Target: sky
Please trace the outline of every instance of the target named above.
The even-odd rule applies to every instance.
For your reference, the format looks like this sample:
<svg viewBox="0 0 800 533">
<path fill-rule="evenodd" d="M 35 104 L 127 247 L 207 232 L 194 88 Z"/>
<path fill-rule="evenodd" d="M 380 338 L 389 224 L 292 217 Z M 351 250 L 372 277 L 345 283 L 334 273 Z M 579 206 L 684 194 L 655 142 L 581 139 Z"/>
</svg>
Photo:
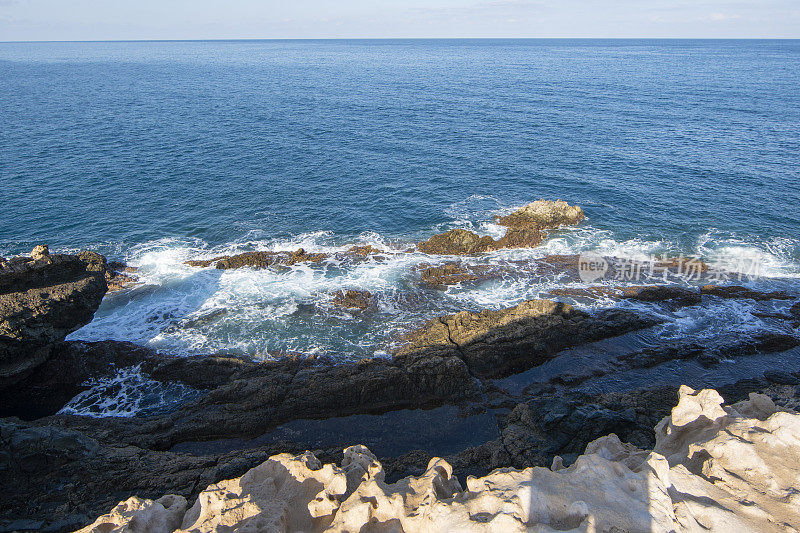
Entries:
<svg viewBox="0 0 800 533">
<path fill-rule="evenodd" d="M 540 38 L 564 37 L 587 38 L 800 38 L 800 0 L 769 0 L 747 1 L 720 0 L 389 0 L 5 0 L 0 0 L 0 41 L 53 40 L 239 39 L 304 38 Z"/>
</svg>

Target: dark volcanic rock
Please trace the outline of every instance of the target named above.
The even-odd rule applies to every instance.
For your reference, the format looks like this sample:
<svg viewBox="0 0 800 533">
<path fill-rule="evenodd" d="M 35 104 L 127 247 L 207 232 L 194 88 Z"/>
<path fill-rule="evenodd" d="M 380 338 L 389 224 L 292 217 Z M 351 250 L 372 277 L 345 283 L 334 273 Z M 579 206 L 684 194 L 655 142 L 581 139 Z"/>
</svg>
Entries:
<svg viewBox="0 0 800 533">
<path fill-rule="evenodd" d="M 47 254 L 45 249 L 38 248 L 31 254 L 39 259 L 13 258 L 0 271 L 0 387 L 8 386 L 25 377 L 30 371 L 48 358 L 53 344 L 61 341 L 69 334 L 89 322 L 107 290 L 105 277 L 106 263 L 104 256 L 91 252 L 82 252 L 78 255 Z"/>
<path fill-rule="evenodd" d="M 382 251 L 370 245 L 358 245 L 352 247 L 348 249 L 346 253 L 360 256 L 365 257 L 376 254 L 382 253 Z"/>
<path fill-rule="evenodd" d="M 792 296 L 782 291 L 764 292 L 754 290 L 740 286 L 729 286 L 707 285 L 701 288 L 702 294 L 713 295 L 721 298 L 734 299 L 752 299 L 757 301 L 761 301 L 773 299 L 783 300 L 792 299 Z"/>
<path fill-rule="evenodd" d="M 372 304 L 372 295 L 369 291 L 347 290 L 341 290 L 336 293 L 332 301 L 334 305 L 347 309 L 354 310 L 367 310 Z"/>
<path fill-rule="evenodd" d="M 790 310 L 791 315 L 797 319 L 800 319 L 800 302 L 798 302 L 791 307 Z"/>
<path fill-rule="evenodd" d="M 158 417 L 139 419 L 92 419 L 63 415 L 50 418 L 50 422 L 82 430 L 104 442 L 122 442 L 150 449 L 168 450 L 177 443 L 235 437 L 254 438 L 282 423 L 300 418 L 317 419 L 361 413 L 382 413 L 390 410 L 451 404 L 480 397 L 480 387 L 460 358 L 425 355 L 394 360 L 376 359 L 334 366 L 309 359 L 285 359 L 273 362 L 256 363 L 230 358 L 164 358 L 144 361 L 142 370 L 157 380 L 180 381 L 195 387 L 208 389 L 207 394 L 181 407 L 179 411 Z"/>
<path fill-rule="evenodd" d="M 23 524 L 28 523 L 38 530 L 69 531 L 78 529 L 92 522 L 91 517 L 114 505 L 115 501 L 136 494 L 146 498 L 157 498 L 165 491 L 193 499 L 207 484 L 238 476 L 277 453 L 302 453 L 301 449 L 289 443 L 279 444 L 210 457 L 196 457 L 191 455 L 151 451 L 119 444 L 105 445 L 77 431 L 50 426 L 38 427 L 11 420 L 0 420 L 0 485 L 13 489 L 0 493 L 0 528 L 18 528 L 14 523 Z"/>
<path fill-rule="evenodd" d="M 657 285 L 655 286 L 633 286 L 624 288 L 622 297 L 626 299 L 637 300 L 647 302 L 664 302 L 672 304 L 679 307 L 685 306 L 696 305 L 701 302 L 701 296 L 699 292 L 678 286 L 670 285 Z"/>
<path fill-rule="evenodd" d="M 423 328 L 407 335 L 408 343 L 398 351 L 397 356 L 423 353 L 461 357 L 467 364 L 474 375 L 481 378 L 502 377 L 540 365 L 565 348 L 622 334 L 654 325 L 656 321 L 624 310 L 606 310 L 591 316 L 563 303 L 546 300 L 530 300 L 509 309 L 487 310 L 476 313 L 466 311 L 432 320 Z"/>
</svg>

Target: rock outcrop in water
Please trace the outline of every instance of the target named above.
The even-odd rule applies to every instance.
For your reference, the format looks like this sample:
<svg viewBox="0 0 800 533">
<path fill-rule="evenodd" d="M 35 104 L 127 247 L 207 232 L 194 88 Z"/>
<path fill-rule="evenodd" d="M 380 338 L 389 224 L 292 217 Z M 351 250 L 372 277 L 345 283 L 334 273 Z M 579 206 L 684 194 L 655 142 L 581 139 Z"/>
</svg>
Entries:
<svg viewBox="0 0 800 533">
<path fill-rule="evenodd" d="M 337 292 L 332 300 L 333 304 L 344 309 L 359 311 L 364 311 L 373 305 L 372 298 L 372 294 L 368 291 L 362 291 L 349 289 L 347 290 L 341 290 Z"/>
<path fill-rule="evenodd" d="M 800 529 L 800 505 L 796 485 L 800 470 L 800 414 L 777 408 L 767 396 L 751 395 L 749 400 L 726 407 L 715 390 L 695 391 L 683 386 L 678 406 L 656 426 L 656 444 L 652 453 L 622 442 L 613 434 L 590 443 L 575 463 L 566 468 L 556 459 L 551 468 L 499 469 L 482 478 L 468 477 L 464 491 L 448 462 L 433 458 L 422 476 L 405 478 L 393 484 L 386 483 L 382 464 L 362 445 L 348 448 L 340 465 L 322 465 L 312 453 L 275 455 L 243 476 L 207 486 L 189 510 L 182 496 L 166 496 L 154 501 L 131 497 L 81 531 L 171 531 L 178 528 L 199 532 L 238 529 L 282 531 L 504 531 L 751 531 L 768 532 Z"/>
<path fill-rule="evenodd" d="M 409 354 L 434 354 L 438 356 L 457 356 L 465 361 L 473 375 L 483 378 L 504 376 L 542 364 L 564 348 L 625 333 L 654 325 L 655 321 L 624 310 L 607 310 L 591 316 L 567 304 L 546 300 L 529 300 L 514 307 L 497 310 L 485 310 L 478 313 L 466 311 L 432 320 L 424 327 L 408 335 L 407 342 L 398 352 L 399 357 Z"/>
<path fill-rule="evenodd" d="M 91 321 L 94 314 L 107 290 L 105 257 L 92 252 L 82 252 L 78 255 L 50 254 L 46 246 L 37 246 L 28 257 L 16 257 L 9 260 L 0 268 L 0 388 L 18 382 L 49 357 L 54 343 L 62 341 L 70 333 Z"/>
<path fill-rule="evenodd" d="M 495 220 L 500 225 L 511 227 L 537 228 L 541 230 L 552 229 L 562 226 L 575 225 L 584 220 L 585 216 L 581 208 L 577 206 L 572 206 L 561 200 L 554 201 L 539 200 L 529 204 L 507 216 L 497 216 Z"/>
<path fill-rule="evenodd" d="M 196 267 L 208 267 L 213 265 L 218 269 L 224 270 L 247 267 L 257 269 L 280 265 L 289 266 L 303 262 L 318 263 L 329 256 L 323 253 L 310 253 L 300 247 L 297 251 L 289 252 L 280 252 L 266 251 L 246 252 L 230 256 L 221 256 L 205 260 L 194 260 L 186 261 L 185 264 Z"/>
<path fill-rule="evenodd" d="M 528 248 L 538 246 L 545 239 L 545 231 L 564 225 L 574 225 L 585 219 L 582 210 L 576 206 L 571 206 L 560 200 L 554 202 L 541 200 L 532 203 L 506 217 L 497 217 L 497 223 L 508 227 L 506 235 L 496 240 L 488 236 L 482 237 L 468 230 L 457 228 L 435 236 L 417 245 L 417 249 L 424 253 L 435 255 L 472 255 L 509 248 Z"/>
</svg>

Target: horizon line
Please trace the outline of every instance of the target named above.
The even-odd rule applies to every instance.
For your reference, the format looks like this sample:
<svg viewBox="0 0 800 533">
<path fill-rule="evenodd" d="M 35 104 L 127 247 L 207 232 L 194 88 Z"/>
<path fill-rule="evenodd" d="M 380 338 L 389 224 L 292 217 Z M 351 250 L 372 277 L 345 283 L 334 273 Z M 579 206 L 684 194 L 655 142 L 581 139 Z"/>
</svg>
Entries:
<svg viewBox="0 0 800 533">
<path fill-rule="evenodd" d="M 73 43 L 130 43 L 139 42 L 143 43 L 170 42 L 226 42 L 291 41 L 418 41 L 429 40 L 452 41 L 482 40 L 486 41 L 521 40 L 535 41 L 560 40 L 581 40 L 634 41 L 798 41 L 800 37 L 284 37 L 248 38 L 226 38 L 156 39 L 74 39 L 52 40 L 0 40 L 0 44 Z"/>
</svg>

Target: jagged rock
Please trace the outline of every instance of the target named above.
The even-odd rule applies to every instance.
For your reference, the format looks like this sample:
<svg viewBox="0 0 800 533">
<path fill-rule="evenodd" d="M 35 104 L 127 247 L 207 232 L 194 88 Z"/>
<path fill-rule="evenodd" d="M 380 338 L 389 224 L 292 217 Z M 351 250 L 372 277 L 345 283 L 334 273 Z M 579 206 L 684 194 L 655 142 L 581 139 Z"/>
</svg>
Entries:
<svg viewBox="0 0 800 533">
<path fill-rule="evenodd" d="M 347 309 L 354 310 L 358 310 L 362 311 L 368 309 L 372 304 L 372 294 L 368 291 L 349 290 L 341 290 L 336 293 L 332 301 L 334 305 Z"/>
<path fill-rule="evenodd" d="M 391 410 L 452 404 L 480 398 L 480 386 L 469 373 L 466 365 L 459 357 L 418 354 L 392 360 L 381 358 L 362 360 L 356 363 L 336 365 L 313 359 L 290 358 L 258 363 L 227 358 L 160 358 L 165 362 L 147 361 L 142 364 L 142 371 L 154 378 L 208 387 L 207 392 L 184 404 L 177 411 L 151 418 L 113 418 L 91 419 L 58 415 L 52 420 L 67 424 L 105 442 L 122 442 L 149 449 L 166 450 L 179 443 L 224 438 L 255 438 L 280 424 L 297 419 L 318 419 L 362 413 L 381 413 Z"/>
<path fill-rule="evenodd" d="M 438 235 L 435 235 L 426 241 L 418 244 L 417 249 L 422 252 L 433 255 L 435 254 L 444 255 L 473 255 L 486 252 L 495 249 L 495 240 L 488 236 L 481 237 L 473 232 L 463 229 L 457 228 Z"/>
<path fill-rule="evenodd" d="M 348 249 L 346 253 L 366 257 L 370 255 L 382 253 L 382 251 L 370 245 L 358 245 L 352 247 Z"/>
<path fill-rule="evenodd" d="M 173 495 L 167 495 L 155 501 L 136 497 L 132 497 L 120 503 L 109 513 L 98 518 L 94 523 L 81 529 L 77 533 L 105 532 L 133 530 L 152 533 L 173 531 L 179 528 L 186 512 L 187 500 L 181 496 Z"/>
<path fill-rule="evenodd" d="M 30 255 L 31 259 L 34 261 L 38 261 L 45 258 L 49 257 L 49 247 L 46 245 L 36 245 Z"/>
<path fill-rule="evenodd" d="M 205 260 L 192 260 L 184 262 L 189 266 L 200 267 L 208 267 L 212 265 L 221 270 L 248 267 L 258 269 L 281 265 L 288 266 L 303 262 L 319 263 L 329 256 L 324 253 L 310 253 L 301 248 L 293 252 L 276 252 L 268 251 L 246 252 L 230 256 L 220 256 Z"/>
<path fill-rule="evenodd" d="M 740 286 L 729 286 L 708 285 L 701 287 L 701 293 L 716 296 L 721 298 L 736 299 L 752 299 L 757 301 L 761 301 L 773 299 L 783 300 L 792 299 L 792 296 L 782 291 L 762 292 Z"/>
<path fill-rule="evenodd" d="M 136 267 L 129 266 L 124 263 L 116 261 L 112 261 L 107 263 L 107 269 L 105 275 L 106 281 L 110 292 L 113 292 L 121 290 L 138 281 L 137 276 L 131 275 L 137 271 Z"/>
<path fill-rule="evenodd" d="M 506 272 L 504 268 L 487 265 L 473 265 L 450 262 L 443 265 L 437 266 L 425 266 L 421 271 L 421 282 L 432 288 L 442 289 L 447 286 L 467 282 L 477 282 L 501 277 Z"/>
<path fill-rule="evenodd" d="M 546 300 L 530 300 L 511 308 L 496 310 L 486 310 L 476 313 L 466 311 L 432 320 L 423 328 L 409 334 L 405 345 L 398 350 L 397 356 L 425 353 L 460 357 L 466 362 L 473 374 L 479 377 L 500 377 L 542 364 L 564 348 L 625 333 L 654 325 L 655 321 L 630 312 L 619 310 L 604 311 L 591 316 L 563 303 Z"/>
<path fill-rule="evenodd" d="M 800 302 L 798 302 L 793 305 L 790 309 L 790 311 L 791 315 L 797 319 L 800 319 Z"/>
<path fill-rule="evenodd" d="M 104 256 L 91 252 L 82 252 L 78 255 L 49 254 L 45 247 L 37 247 L 31 255 L 38 259 L 14 258 L 7 267 L 0 270 L 0 388 L 11 385 L 22 379 L 50 356 L 52 344 L 63 340 L 69 334 L 89 322 L 107 290 L 105 278 L 106 262 Z"/>
<path fill-rule="evenodd" d="M 566 225 L 576 225 L 586 217 L 579 206 L 572 206 L 561 200 L 554 201 L 539 200 L 529 204 L 509 215 L 495 218 L 498 224 L 510 227 L 525 227 L 543 229 L 551 229 Z"/>
<path fill-rule="evenodd" d="M 200 532 L 227 529 L 330 531 L 554 531 L 793 531 L 800 528 L 800 498 L 795 487 L 800 471 L 800 415 L 777 408 L 768 397 L 752 394 L 749 400 L 724 408 L 722 398 L 713 390 L 697 391 L 681 386 L 679 404 L 656 426 L 656 443 L 653 453 L 622 443 L 614 433 L 591 443 L 572 465 L 565 468 L 557 457 L 552 468 L 499 469 L 482 478 L 468 477 L 466 491 L 462 491 L 447 461 L 433 458 L 423 476 L 406 478 L 387 485 L 382 466 L 364 447 L 348 448 L 341 466 L 321 465 L 313 454 L 275 456 L 241 477 L 210 486 L 184 516 L 182 528 Z M 143 527 L 129 522 L 130 531 L 145 531 Z"/>
<path fill-rule="evenodd" d="M 480 237 L 476 233 L 463 229 L 457 228 L 441 234 L 435 235 L 428 240 L 417 245 L 417 249 L 422 252 L 433 255 L 475 255 L 491 251 L 509 248 L 526 248 L 538 246 L 544 240 L 544 234 L 536 228 L 509 228 L 506 235 L 497 240 L 489 236 Z"/>
<path fill-rule="evenodd" d="M 32 528 L 56 531 L 73 531 L 93 522 L 93 518 L 113 508 L 122 497 L 130 502 L 125 508 L 119 507 L 97 522 L 94 531 L 109 531 L 125 522 L 135 530 L 139 525 L 158 525 L 162 510 L 148 504 L 145 499 L 155 500 L 168 512 L 178 516 L 177 527 L 181 524 L 186 506 L 185 499 L 181 510 L 181 497 L 193 501 L 204 487 L 221 480 L 240 476 L 279 452 L 302 453 L 302 449 L 290 443 L 283 443 L 210 457 L 152 451 L 118 443 L 101 443 L 80 432 L 52 425 L 39 427 L 13 420 L 0 420 L 0 485 L 15 489 L 0 492 L 0 530 L 17 529 L 13 524 L 39 523 Z M 171 504 L 169 499 L 158 499 L 166 492 L 178 494 Z M 173 529 L 143 529 L 142 531 L 169 531 Z M 127 500 L 137 494 L 142 500 Z M 335 456 L 326 455 L 327 460 L 333 460 Z"/>
<path fill-rule="evenodd" d="M 674 285 L 656 285 L 654 286 L 637 286 L 625 287 L 622 291 L 622 297 L 625 299 L 637 300 L 647 302 L 666 302 L 678 307 L 696 305 L 701 302 L 701 295 L 697 291 Z"/>
</svg>

